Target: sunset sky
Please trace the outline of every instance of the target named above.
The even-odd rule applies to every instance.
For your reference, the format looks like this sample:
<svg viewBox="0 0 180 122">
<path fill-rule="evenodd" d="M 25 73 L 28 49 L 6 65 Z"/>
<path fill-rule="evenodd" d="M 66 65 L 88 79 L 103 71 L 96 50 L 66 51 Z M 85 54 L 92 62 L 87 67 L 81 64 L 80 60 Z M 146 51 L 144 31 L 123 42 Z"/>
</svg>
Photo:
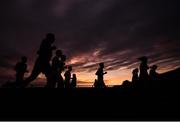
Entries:
<svg viewBox="0 0 180 122">
<path fill-rule="evenodd" d="M 108 73 L 105 77 L 105 81 L 107 85 L 121 84 L 125 80 L 131 80 L 131 73 L 134 68 L 138 68 L 139 64 L 138 57 L 145 55 L 149 57 L 149 65 L 158 64 L 158 72 L 162 73 L 180 67 L 180 9 L 178 0 L 45 0 L 41 1 L 35 0 L 1 0 L 0 3 L 0 58 L 0 85 L 6 81 L 14 79 L 14 73 L 13 68 L 17 61 L 24 55 L 28 57 L 28 67 L 30 72 L 37 56 L 35 52 L 39 49 L 40 44 L 46 33 L 51 32 L 55 34 L 56 38 L 55 45 L 64 52 L 68 59 L 67 64 L 73 64 L 73 73 L 77 74 L 79 85 L 91 85 L 95 78 L 96 78 L 95 73 L 98 67 L 98 63 L 103 62 L 105 63 L 105 69 Z M 42 82 L 43 75 L 39 75 L 39 78 Z M 40 80 L 37 80 L 36 83 Z"/>
</svg>

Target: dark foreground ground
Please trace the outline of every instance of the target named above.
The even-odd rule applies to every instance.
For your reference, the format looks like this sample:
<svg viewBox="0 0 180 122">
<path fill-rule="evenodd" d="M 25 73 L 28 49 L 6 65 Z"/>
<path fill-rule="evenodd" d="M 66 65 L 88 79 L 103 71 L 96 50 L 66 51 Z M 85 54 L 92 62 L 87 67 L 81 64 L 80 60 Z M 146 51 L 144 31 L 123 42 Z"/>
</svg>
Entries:
<svg viewBox="0 0 180 122">
<path fill-rule="evenodd" d="M 170 92 L 169 91 L 165 92 L 160 90 L 157 92 L 156 90 L 149 92 L 136 92 L 131 89 L 114 88 L 100 89 L 85 88 L 73 89 L 52 89 L 34 88 L 32 89 L 0 89 L 0 120 L 180 120 L 180 112 L 178 91 L 175 90 Z"/>
</svg>

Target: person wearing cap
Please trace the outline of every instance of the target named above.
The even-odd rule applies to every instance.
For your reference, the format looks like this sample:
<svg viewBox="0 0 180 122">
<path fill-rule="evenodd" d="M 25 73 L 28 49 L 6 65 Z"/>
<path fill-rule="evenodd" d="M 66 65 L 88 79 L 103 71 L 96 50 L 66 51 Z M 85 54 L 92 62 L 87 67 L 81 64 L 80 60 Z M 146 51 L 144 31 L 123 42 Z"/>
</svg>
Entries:
<svg viewBox="0 0 180 122">
<path fill-rule="evenodd" d="M 140 70 L 139 79 L 139 83 L 137 85 L 140 89 L 144 89 L 149 88 L 149 78 L 148 69 L 149 69 L 148 62 L 148 58 L 146 56 L 142 56 L 144 57 L 137 58 L 141 61 L 139 69 Z"/>
<path fill-rule="evenodd" d="M 144 81 L 148 80 L 149 77 L 148 72 L 149 67 L 147 63 L 148 63 L 148 58 L 146 56 L 140 57 L 139 59 L 141 62 L 139 70 L 140 68 L 140 72 L 139 79 Z"/>
</svg>

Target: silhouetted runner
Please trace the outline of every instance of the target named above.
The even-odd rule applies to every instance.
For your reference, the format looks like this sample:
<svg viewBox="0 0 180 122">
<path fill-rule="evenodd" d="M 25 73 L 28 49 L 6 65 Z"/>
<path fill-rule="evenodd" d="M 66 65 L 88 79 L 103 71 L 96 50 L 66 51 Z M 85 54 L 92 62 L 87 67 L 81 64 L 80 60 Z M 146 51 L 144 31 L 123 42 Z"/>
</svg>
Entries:
<svg viewBox="0 0 180 122">
<path fill-rule="evenodd" d="M 76 88 L 77 84 L 77 79 L 76 74 L 73 74 L 72 81 L 71 82 L 71 86 L 72 88 Z"/>
<path fill-rule="evenodd" d="M 99 68 L 97 72 L 96 71 L 97 78 L 97 82 L 95 87 L 99 87 L 102 88 L 106 87 L 104 81 L 104 75 L 108 73 L 103 71 L 105 70 L 103 70 L 104 68 L 104 63 L 100 63 L 99 66 Z"/>
<path fill-rule="evenodd" d="M 62 51 L 61 50 L 57 50 L 56 52 L 56 56 L 53 58 L 52 63 L 52 68 L 53 72 L 52 70 L 53 73 L 54 87 L 56 87 L 56 84 L 58 88 L 63 88 L 64 86 L 64 81 L 62 75 L 60 74 L 64 71 L 65 67 L 66 56 L 64 55 L 62 55 Z"/>
<path fill-rule="evenodd" d="M 138 72 L 139 74 L 139 69 L 137 68 L 133 70 L 132 73 L 133 77 L 132 75 L 132 84 L 135 88 L 137 84 L 138 86 L 139 82 L 139 77 Z"/>
<path fill-rule="evenodd" d="M 65 87 L 64 83 L 65 85 L 64 80 L 62 76 L 62 72 L 65 70 L 66 66 L 65 61 L 66 61 L 66 57 L 67 56 L 63 55 L 62 54 L 59 66 L 60 71 L 59 80 L 57 83 L 58 88 L 64 88 Z"/>
<path fill-rule="evenodd" d="M 143 56 L 144 57 L 140 57 L 139 60 L 141 61 L 140 68 L 140 77 L 139 75 L 140 80 L 147 80 L 149 78 L 148 71 L 149 68 L 147 62 L 148 64 L 148 60 L 147 57 Z"/>
<path fill-rule="evenodd" d="M 60 60 L 62 59 L 60 59 L 62 55 L 62 51 L 61 50 L 57 50 L 56 52 L 56 56 L 53 58 L 52 63 L 52 81 L 47 83 L 49 83 L 50 86 L 50 83 L 52 87 L 55 88 L 56 88 L 57 82 L 59 82 L 60 78 Z"/>
<path fill-rule="evenodd" d="M 160 81 L 161 79 L 159 73 L 156 72 L 156 71 L 158 67 L 157 65 L 154 65 L 150 67 L 150 72 L 149 73 L 150 77 L 150 81 L 149 85 L 151 88 L 155 88 L 157 86 L 155 85 L 160 85 Z"/>
<path fill-rule="evenodd" d="M 71 86 L 71 76 L 72 66 L 68 66 L 68 68 L 66 69 L 69 69 L 65 72 L 64 77 L 65 75 L 65 88 L 70 88 Z"/>
<path fill-rule="evenodd" d="M 139 77 L 140 83 L 139 81 L 140 84 L 138 85 L 142 88 L 147 88 L 148 87 L 149 79 L 148 71 L 149 67 L 147 63 L 148 63 L 148 58 L 145 56 L 141 57 L 139 59 L 141 62 L 140 66 L 139 70 L 140 68 L 140 73 Z"/>
<path fill-rule="evenodd" d="M 56 49 L 56 47 L 51 45 L 54 43 L 55 39 L 55 38 L 54 34 L 50 33 L 49 32 L 46 36 L 46 37 L 42 42 L 40 46 L 40 48 L 37 53 L 39 55 L 35 62 L 31 75 L 25 80 L 25 84 L 23 84 L 23 87 L 27 86 L 30 82 L 36 79 L 40 73 L 46 74 L 45 75 L 47 79 L 47 82 L 50 82 L 51 80 L 51 74 L 52 70 L 51 68 L 50 61 L 52 57 L 52 51 Z"/>
<path fill-rule="evenodd" d="M 24 74 L 29 71 L 27 69 L 27 63 L 26 65 L 27 61 L 27 57 L 23 56 L 22 58 L 21 56 L 21 61 L 16 64 L 14 69 L 16 72 L 16 84 L 18 85 L 22 83 L 23 83 L 24 78 Z"/>
<path fill-rule="evenodd" d="M 157 69 L 157 65 L 152 65 L 154 66 L 150 67 L 150 73 L 149 73 L 151 80 L 158 80 L 159 79 L 159 75 L 156 71 Z"/>
<path fill-rule="evenodd" d="M 134 69 L 132 73 L 133 75 L 132 80 L 133 82 L 139 80 L 138 73 L 139 71 L 137 67 L 136 69 Z"/>
</svg>

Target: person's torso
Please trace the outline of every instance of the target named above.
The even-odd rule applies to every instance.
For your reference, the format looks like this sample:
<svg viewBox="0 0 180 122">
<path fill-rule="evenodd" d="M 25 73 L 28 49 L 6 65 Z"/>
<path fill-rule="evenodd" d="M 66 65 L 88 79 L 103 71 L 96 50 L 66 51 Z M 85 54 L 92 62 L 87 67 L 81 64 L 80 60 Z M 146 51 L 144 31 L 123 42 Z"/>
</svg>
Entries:
<svg viewBox="0 0 180 122">
<path fill-rule="evenodd" d="M 60 61 L 58 57 L 54 57 L 52 61 L 52 69 L 56 72 L 57 72 L 61 69 L 59 67 Z"/>
<path fill-rule="evenodd" d="M 66 71 L 65 75 L 64 75 L 66 80 L 70 80 L 71 78 L 71 73 L 68 71 Z"/>
<path fill-rule="evenodd" d="M 145 75 L 149 73 L 147 72 L 148 68 L 147 64 L 141 64 L 140 67 L 140 72 L 141 76 L 143 74 L 145 74 Z"/>
<path fill-rule="evenodd" d="M 63 72 L 65 67 L 65 63 L 62 61 L 60 61 L 59 64 L 59 69 L 61 73 Z"/>
<path fill-rule="evenodd" d="M 50 60 L 52 57 L 52 48 L 50 43 L 48 43 L 48 40 L 43 40 L 41 44 L 39 51 L 38 49 L 38 54 L 40 58 L 46 60 Z"/>
<path fill-rule="evenodd" d="M 25 73 L 26 71 L 27 65 L 21 62 L 20 62 L 16 64 L 18 65 L 17 66 L 16 71 L 20 73 Z"/>
</svg>

